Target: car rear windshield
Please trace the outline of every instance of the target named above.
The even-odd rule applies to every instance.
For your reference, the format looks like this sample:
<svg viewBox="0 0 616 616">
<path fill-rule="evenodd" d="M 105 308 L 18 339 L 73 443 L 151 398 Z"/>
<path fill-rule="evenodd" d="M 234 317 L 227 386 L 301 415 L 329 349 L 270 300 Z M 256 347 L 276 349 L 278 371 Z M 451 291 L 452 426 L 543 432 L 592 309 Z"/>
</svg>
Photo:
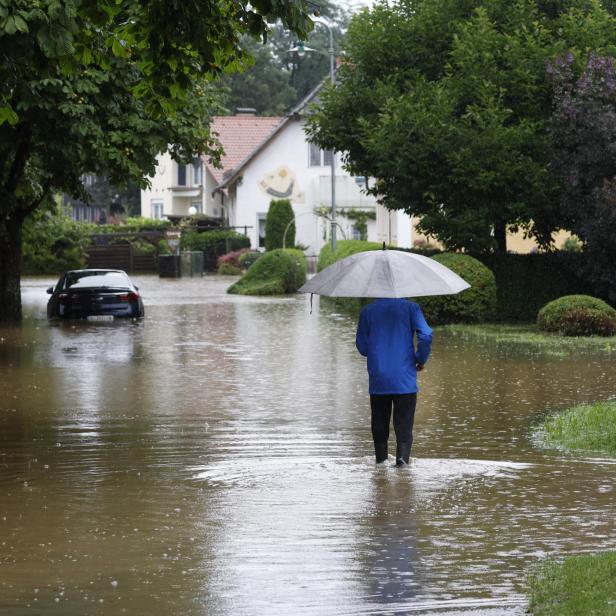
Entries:
<svg viewBox="0 0 616 616">
<path fill-rule="evenodd" d="M 102 272 L 76 272 L 67 274 L 64 285 L 65 289 L 101 287 L 126 288 L 130 287 L 130 282 L 128 278 L 125 274 L 118 272 Z"/>
</svg>

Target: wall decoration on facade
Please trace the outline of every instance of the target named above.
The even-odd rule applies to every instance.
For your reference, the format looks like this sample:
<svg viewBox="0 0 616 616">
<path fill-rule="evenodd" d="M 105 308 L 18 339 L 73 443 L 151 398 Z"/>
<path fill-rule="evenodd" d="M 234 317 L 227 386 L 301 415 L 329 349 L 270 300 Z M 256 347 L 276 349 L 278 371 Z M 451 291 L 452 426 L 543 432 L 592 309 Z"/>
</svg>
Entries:
<svg viewBox="0 0 616 616">
<path fill-rule="evenodd" d="M 287 167 L 283 165 L 272 172 L 265 174 L 258 186 L 267 194 L 273 198 L 278 199 L 288 199 L 299 204 L 304 202 L 304 194 L 299 188 L 295 173 Z"/>
</svg>

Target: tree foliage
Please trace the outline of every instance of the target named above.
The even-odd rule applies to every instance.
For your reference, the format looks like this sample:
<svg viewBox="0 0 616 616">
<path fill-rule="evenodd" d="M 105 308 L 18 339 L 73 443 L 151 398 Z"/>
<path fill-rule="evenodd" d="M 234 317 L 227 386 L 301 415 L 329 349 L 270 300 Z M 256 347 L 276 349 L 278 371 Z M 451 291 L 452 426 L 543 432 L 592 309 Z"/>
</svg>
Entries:
<svg viewBox="0 0 616 616">
<path fill-rule="evenodd" d="M 352 19 L 346 39 L 347 61 L 339 71 L 339 87 L 323 92 L 321 108 L 310 124 L 310 134 L 321 146 L 345 152 L 345 163 L 352 174 L 378 178 L 372 190 L 389 207 L 420 217 L 420 230 L 441 240 L 447 247 L 477 252 L 506 249 L 506 229 L 522 227 L 542 245 L 550 245 L 552 232 L 562 225 L 555 184 L 549 172 L 551 91 L 545 68 L 546 61 L 569 48 L 615 51 L 616 21 L 598 4 L 590 0 L 564 0 L 553 2 L 490 0 L 401 0 L 395 4 L 382 2 Z"/>
<path fill-rule="evenodd" d="M 572 231 L 583 241 L 586 258 L 585 273 L 602 296 L 616 302 L 616 271 L 613 266 L 616 252 L 616 74 L 613 58 L 590 54 L 583 71 L 577 70 L 575 57 L 570 53 L 556 59 L 549 67 L 554 87 L 554 109 L 552 125 L 553 145 L 552 170 L 562 186 L 560 203 Z"/>
<path fill-rule="evenodd" d="M 21 318 L 19 278 L 21 231 L 24 219 L 56 191 L 86 198 L 80 178 L 85 173 L 107 176 L 112 184 L 124 185 L 128 180 L 143 183 L 143 177 L 154 173 L 156 155 L 172 144 L 171 153 L 178 160 L 189 161 L 194 153 L 209 154 L 215 161 L 220 152 L 209 131 L 209 117 L 219 110 L 217 89 L 210 83 L 213 76 L 240 66 L 247 56 L 240 43 L 243 35 L 266 36 L 269 20 L 277 18 L 303 36 L 312 28 L 305 0 L 206 0 L 199 3 L 121 0 L 86 1 L 26 0 L 0 0 L 0 218 L 0 320 Z"/>
<path fill-rule="evenodd" d="M 329 70 L 329 36 L 326 28 L 317 26 L 311 33 L 305 45 L 314 50 L 301 57 L 296 53 L 290 53 L 291 49 L 297 46 L 298 35 L 278 25 L 271 27 L 266 44 L 247 36 L 242 39 L 242 46 L 250 57 L 242 70 L 223 75 L 220 80 L 225 89 L 224 104 L 230 113 L 234 114 L 237 108 L 255 108 L 257 115 L 282 115 L 290 110 L 296 105 L 324 79 Z M 337 53 L 343 38 L 343 32 L 349 20 L 349 14 L 343 8 L 329 1 L 320 3 L 320 15 L 328 19 L 332 26 Z"/>
</svg>

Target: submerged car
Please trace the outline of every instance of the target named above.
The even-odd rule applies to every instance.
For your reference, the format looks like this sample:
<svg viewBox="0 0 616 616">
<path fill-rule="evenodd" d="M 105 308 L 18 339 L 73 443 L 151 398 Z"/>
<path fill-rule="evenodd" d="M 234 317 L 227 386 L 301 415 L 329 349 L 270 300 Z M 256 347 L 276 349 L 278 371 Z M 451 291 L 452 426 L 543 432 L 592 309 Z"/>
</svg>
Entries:
<svg viewBox="0 0 616 616">
<path fill-rule="evenodd" d="M 99 269 L 69 270 L 62 275 L 55 287 L 49 287 L 46 292 L 51 295 L 47 307 L 48 318 L 74 319 L 85 319 L 95 321 L 106 321 L 118 318 L 139 318 L 144 316 L 144 306 L 137 288 L 131 281 L 127 274 L 121 270 Z"/>
</svg>

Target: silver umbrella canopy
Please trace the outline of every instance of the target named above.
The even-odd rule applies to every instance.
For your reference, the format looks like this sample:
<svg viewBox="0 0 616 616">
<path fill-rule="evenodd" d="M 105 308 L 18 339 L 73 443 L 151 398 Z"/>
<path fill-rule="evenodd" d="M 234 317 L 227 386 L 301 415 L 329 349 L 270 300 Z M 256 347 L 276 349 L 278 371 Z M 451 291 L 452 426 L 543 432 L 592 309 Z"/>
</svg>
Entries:
<svg viewBox="0 0 616 616">
<path fill-rule="evenodd" d="M 382 249 L 357 253 L 336 262 L 315 275 L 299 289 L 299 293 L 312 293 L 320 295 L 336 297 L 403 298 L 438 295 L 456 294 L 470 287 L 467 282 L 451 270 L 432 259 L 424 256 L 397 250 Z"/>
</svg>

